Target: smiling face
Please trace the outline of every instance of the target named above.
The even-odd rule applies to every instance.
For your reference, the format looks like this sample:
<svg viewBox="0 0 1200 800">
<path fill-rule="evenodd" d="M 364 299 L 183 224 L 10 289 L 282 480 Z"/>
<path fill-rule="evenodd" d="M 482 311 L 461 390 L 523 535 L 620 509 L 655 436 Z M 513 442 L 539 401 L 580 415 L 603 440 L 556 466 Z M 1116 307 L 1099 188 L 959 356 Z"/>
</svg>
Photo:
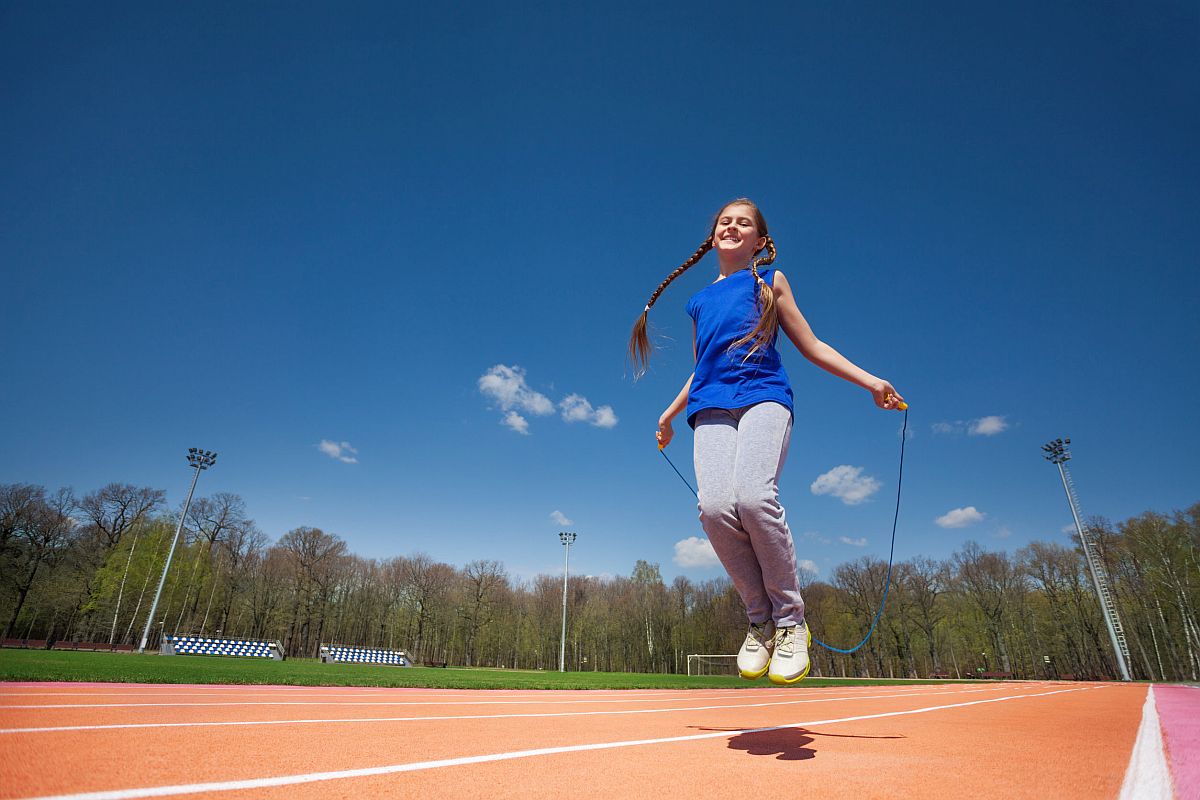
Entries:
<svg viewBox="0 0 1200 800">
<path fill-rule="evenodd" d="M 766 246 L 765 225 L 759 225 L 761 216 L 753 205 L 735 202 L 721 210 L 716 220 L 713 231 L 713 248 L 723 262 L 733 262 L 745 264 Z"/>
</svg>

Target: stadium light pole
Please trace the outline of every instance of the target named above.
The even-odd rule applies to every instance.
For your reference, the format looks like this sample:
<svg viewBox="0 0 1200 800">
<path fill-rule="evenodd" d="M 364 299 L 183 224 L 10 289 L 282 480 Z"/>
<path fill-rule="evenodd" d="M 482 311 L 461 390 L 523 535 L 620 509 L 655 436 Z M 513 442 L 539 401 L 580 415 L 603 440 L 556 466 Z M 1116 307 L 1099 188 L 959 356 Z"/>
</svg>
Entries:
<svg viewBox="0 0 1200 800">
<path fill-rule="evenodd" d="M 1069 451 L 1070 438 L 1051 440 L 1043 446 L 1044 458 L 1058 467 L 1075 525 L 1092 579 L 1094 589 L 1099 601 L 1119 670 L 1124 681 L 1131 681 L 1128 665 L 1129 652 L 1122 625 L 1108 584 L 1104 566 L 1080 519 L 1074 487 L 1064 463 L 1072 458 Z"/>
<path fill-rule="evenodd" d="M 568 569 L 570 545 L 576 540 L 577 534 L 573 532 L 560 532 L 559 537 L 561 542 L 565 547 L 563 589 L 562 612 L 562 629 L 560 643 L 560 655 L 559 672 L 565 672 L 565 644 L 566 622 Z"/>
<path fill-rule="evenodd" d="M 196 448 L 189 448 L 188 455 L 189 464 L 195 469 L 193 480 L 171 544 L 163 570 L 140 643 L 138 653 L 144 653 L 147 644 L 151 627 L 161 596 L 169 568 L 190 504 L 200 472 L 216 464 L 217 453 Z"/>
</svg>

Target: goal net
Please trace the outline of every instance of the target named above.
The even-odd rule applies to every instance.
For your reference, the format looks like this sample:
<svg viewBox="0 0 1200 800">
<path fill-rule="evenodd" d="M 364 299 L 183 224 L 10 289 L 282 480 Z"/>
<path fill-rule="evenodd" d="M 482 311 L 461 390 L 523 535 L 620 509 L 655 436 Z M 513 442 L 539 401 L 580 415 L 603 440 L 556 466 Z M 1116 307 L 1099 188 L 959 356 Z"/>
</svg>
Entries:
<svg viewBox="0 0 1200 800">
<path fill-rule="evenodd" d="M 687 659 L 688 676 L 699 675 L 734 675 L 738 674 L 736 661 L 738 655 L 712 654 L 688 654 Z"/>
</svg>

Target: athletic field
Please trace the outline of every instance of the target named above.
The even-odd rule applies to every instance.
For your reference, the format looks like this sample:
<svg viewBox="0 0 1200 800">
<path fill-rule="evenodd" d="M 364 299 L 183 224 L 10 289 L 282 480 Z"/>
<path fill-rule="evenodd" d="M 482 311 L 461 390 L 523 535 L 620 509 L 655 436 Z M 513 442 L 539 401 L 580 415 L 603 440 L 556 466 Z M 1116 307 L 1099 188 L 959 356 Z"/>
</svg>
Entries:
<svg viewBox="0 0 1200 800">
<path fill-rule="evenodd" d="M 1127 780 L 1142 797 L 1200 797 L 1200 689 L 1182 686 L 1049 682 L 843 686 L 675 690 L 462 690 L 414 688 L 12 682 L 0 684 L 0 798 L 92 798 L 187 797 L 256 798 L 488 797 L 707 798 L 799 796 L 830 798 L 962 797 L 1117 798 Z"/>
</svg>

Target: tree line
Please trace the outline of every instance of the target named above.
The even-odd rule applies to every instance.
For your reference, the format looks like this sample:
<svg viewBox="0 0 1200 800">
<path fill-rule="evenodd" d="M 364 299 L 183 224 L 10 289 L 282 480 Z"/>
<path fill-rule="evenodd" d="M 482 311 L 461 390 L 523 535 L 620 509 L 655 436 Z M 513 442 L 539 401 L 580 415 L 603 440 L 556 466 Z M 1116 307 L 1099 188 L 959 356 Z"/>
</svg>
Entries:
<svg viewBox="0 0 1200 800">
<path fill-rule="evenodd" d="M 479 559 L 458 568 L 418 553 L 380 560 L 356 556 L 341 537 L 312 527 L 297 527 L 273 542 L 255 524 L 238 494 L 222 493 L 192 501 L 151 630 L 151 648 L 163 633 L 278 640 L 291 657 L 316 657 L 322 643 L 404 650 L 420 662 L 525 669 L 557 669 L 562 607 L 562 575 L 516 580 L 498 560 Z M 813 646 L 813 674 L 826 676 L 963 677 L 997 671 L 1030 678 L 1119 676 L 1084 554 L 1076 542 L 1034 542 L 1010 554 L 967 542 L 947 559 L 916 558 L 894 564 L 885 612 L 867 644 L 849 656 Z M 178 521 L 167 510 L 163 490 L 113 483 L 83 496 L 28 484 L 0 484 L 0 615 L 5 639 L 138 644 Z M 565 661 L 569 670 L 685 672 L 688 654 L 735 654 L 745 631 L 744 609 L 727 579 L 695 581 L 680 575 L 667 585 L 657 564 L 638 560 L 627 578 L 570 577 Z M 1107 571 L 1127 640 L 1135 679 L 1200 680 L 1200 506 L 1199 502 L 1183 512 L 1148 512 L 1116 524 L 1094 517 L 1087 525 Z M 884 592 L 888 564 L 868 556 L 836 567 L 829 581 L 807 580 L 803 587 L 808 619 L 819 639 L 847 649 L 867 634 Z"/>
</svg>

